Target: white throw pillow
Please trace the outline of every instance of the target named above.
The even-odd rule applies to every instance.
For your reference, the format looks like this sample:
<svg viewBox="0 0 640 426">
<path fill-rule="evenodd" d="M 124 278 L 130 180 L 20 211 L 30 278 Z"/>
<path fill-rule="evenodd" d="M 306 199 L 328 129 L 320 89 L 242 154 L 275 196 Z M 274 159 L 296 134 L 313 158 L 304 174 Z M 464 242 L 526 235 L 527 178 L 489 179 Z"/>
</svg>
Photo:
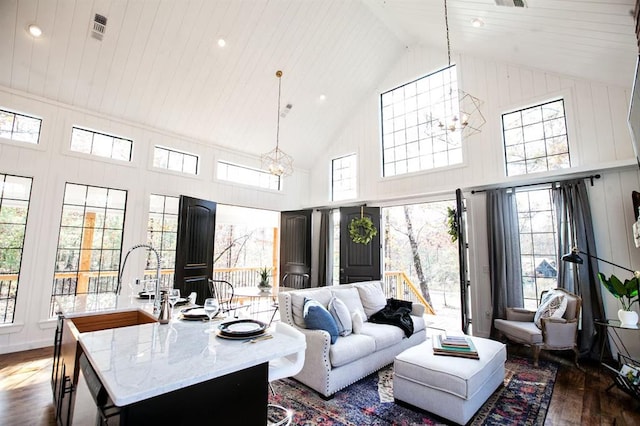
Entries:
<svg viewBox="0 0 640 426">
<path fill-rule="evenodd" d="M 355 288 L 340 288 L 336 289 L 332 289 L 332 295 L 343 302 L 347 307 L 350 314 L 357 311 L 361 314 L 363 319 L 367 319 L 365 313 L 360 297 L 358 290 Z"/>
<path fill-rule="evenodd" d="M 363 319 L 362 314 L 358 311 L 356 311 L 352 313 L 352 330 L 353 334 L 360 334 L 362 330 L 363 324 Z"/>
<path fill-rule="evenodd" d="M 544 318 L 562 318 L 567 308 L 568 301 L 564 294 L 558 292 L 554 292 L 550 295 L 545 295 L 541 304 L 538 308 L 534 316 L 534 322 L 538 328 L 542 328 L 541 320 Z"/>
<path fill-rule="evenodd" d="M 337 323 L 340 336 L 346 336 L 352 333 L 352 322 L 351 315 L 345 303 L 339 299 L 334 296 L 329 303 L 328 308 L 329 311 Z"/>
<path fill-rule="evenodd" d="M 358 290 L 363 308 L 367 318 L 384 308 L 386 306 L 387 300 L 383 292 L 379 281 L 370 281 L 372 282 L 361 283 L 354 285 Z"/>
</svg>

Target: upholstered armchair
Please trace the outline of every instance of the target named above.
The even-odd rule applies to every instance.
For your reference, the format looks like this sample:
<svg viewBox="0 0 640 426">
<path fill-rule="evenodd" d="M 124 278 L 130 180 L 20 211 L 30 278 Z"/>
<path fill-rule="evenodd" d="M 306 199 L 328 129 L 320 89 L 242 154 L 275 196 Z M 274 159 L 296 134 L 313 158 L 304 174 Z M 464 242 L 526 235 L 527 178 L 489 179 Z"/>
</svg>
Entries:
<svg viewBox="0 0 640 426">
<path fill-rule="evenodd" d="M 531 311 L 520 308 L 507 308 L 507 319 L 494 319 L 494 326 L 502 336 L 511 341 L 531 346 L 533 352 L 534 366 L 538 365 L 539 354 L 541 350 L 573 350 L 575 355 L 575 362 L 578 366 L 577 333 L 582 301 L 581 297 L 563 289 L 558 288 L 547 292 L 543 292 L 540 305 L 537 311 Z"/>
</svg>

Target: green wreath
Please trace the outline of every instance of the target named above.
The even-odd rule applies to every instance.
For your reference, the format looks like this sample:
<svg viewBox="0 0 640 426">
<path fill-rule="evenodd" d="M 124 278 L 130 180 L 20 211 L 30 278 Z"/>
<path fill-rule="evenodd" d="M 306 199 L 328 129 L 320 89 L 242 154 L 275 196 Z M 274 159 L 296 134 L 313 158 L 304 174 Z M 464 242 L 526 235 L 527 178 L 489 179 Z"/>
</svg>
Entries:
<svg viewBox="0 0 640 426">
<path fill-rule="evenodd" d="M 349 234 L 352 241 L 356 243 L 368 245 L 377 234 L 377 230 L 372 221 L 369 217 L 363 216 L 364 217 L 356 218 L 352 219 L 349 225 Z"/>
</svg>

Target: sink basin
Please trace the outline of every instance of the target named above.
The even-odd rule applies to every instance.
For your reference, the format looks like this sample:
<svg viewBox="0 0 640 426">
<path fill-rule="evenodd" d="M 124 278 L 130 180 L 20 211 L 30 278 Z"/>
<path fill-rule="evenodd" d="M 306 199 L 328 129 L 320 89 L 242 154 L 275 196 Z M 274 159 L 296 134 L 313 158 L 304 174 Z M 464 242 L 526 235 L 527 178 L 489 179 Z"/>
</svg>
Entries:
<svg viewBox="0 0 640 426">
<path fill-rule="evenodd" d="M 82 333 L 129 326 L 153 323 L 157 322 L 156 318 L 145 311 L 136 309 L 137 310 L 104 313 L 92 314 L 70 318 L 78 332 Z"/>
</svg>

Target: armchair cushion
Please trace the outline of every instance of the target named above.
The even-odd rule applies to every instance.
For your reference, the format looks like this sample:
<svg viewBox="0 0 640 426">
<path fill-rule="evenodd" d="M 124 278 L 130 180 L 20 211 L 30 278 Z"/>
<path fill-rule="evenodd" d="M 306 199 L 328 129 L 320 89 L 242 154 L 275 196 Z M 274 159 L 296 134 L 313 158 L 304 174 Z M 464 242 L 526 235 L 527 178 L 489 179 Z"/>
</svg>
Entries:
<svg viewBox="0 0 640 426">
<path fill-rule="evenodd" d="M 568 301 L 564 294 L 560 292 L 551 291 L 546 294 L 536 312 L 534 319 L 535 325 L 542 330 L 542 325 L 541 320 L 545 318 L 562 318 L 567 308 Z"/>
</svg>

